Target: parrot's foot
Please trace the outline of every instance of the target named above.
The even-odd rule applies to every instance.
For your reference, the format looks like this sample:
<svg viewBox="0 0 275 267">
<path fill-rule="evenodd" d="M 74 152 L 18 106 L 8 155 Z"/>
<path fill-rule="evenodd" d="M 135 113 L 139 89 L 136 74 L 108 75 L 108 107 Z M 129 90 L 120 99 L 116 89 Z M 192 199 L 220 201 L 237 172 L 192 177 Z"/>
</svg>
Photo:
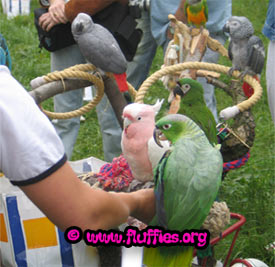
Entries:
<svg viewBox="0 0 275 267">
<path fill-rule="evenodd" d="M 231 78 L 233 74 L 233 72 L 236 70 L 232 67 L 231 67 L 228 72 L 228 74 Z"/>
<path fill-rule="evenodd" d="M 199 28 L 193 25 L 192 24 L 189 28 L 190 32 L 190 35 L 193 36 L 193 37 L 198 35 L 202 32 L 203 28 Z"/>
<path fill-rule="evenodd" d="M 249 70 L 246 70 L 242 72 L 241 73 L 238 77 L 242 82 L 244 78 L 247 74 L 248 75 L 254 76 L 256 74 L 254 72 Z"/>
<path fill-rule="evenodd" d="M 245 76 L 246 74 L 247 76 L 247 72 L 243 71 L 245 72 L 240 72 L 242 73 L 238 76 L 238 80 L 239 78 L 242 82 Z"/>
</svg>

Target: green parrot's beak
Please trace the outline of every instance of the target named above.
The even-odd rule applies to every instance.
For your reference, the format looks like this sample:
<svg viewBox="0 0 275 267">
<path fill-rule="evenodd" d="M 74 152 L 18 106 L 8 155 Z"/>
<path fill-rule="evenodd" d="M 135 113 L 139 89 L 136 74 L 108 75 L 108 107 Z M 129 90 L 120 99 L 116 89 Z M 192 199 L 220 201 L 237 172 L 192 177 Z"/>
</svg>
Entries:
<svg viewBox="0 0 275 267">
<path fill-rule="evenodd" d="M 161 130 L 156 127 L 155 128 L 153 134 L 154 139 L 156 143 L 157 144 L 161 147 L 163 147 L 163 146 L 160 141 L 163 140 L 167 140 L 165 136 L 164 135 Z"/>
<path fill-rule="evenodd" d="M 184 96 L 184 94 L 182 90 L 181 91 L 181 87 L 180 84 L 177 84 L 173 91 L 174 96 L 178 95 L 182 97 Z"/>
</svg>

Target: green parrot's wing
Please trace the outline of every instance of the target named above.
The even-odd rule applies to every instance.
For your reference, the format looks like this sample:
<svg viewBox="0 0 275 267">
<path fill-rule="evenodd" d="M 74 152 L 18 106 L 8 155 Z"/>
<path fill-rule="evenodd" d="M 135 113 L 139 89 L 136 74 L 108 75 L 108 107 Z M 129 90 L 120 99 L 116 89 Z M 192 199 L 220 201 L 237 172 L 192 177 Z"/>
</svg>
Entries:
<svg viewBox="0 0 275 267">
<path fill-rule="evenodd" d="M 164 198 L 166 214 L 166 218 L 168 223 L 168 229 L 181 231 L 185 229 L 199 229 L 208 214 L 211 207 L 215 199 L 221 182 L 222 164 L 222 159 L 219 151 L 210 145 L 205 138 L 203 142 L 199 144 L 190 138 L 190 139 L 179 140 L 174 148 L 167 161 L 164 176 Z"/>
<path fill-rule="evenodd" d="M 166 165 L 170 152 L 171 151 L 166 151 L 164 155 L 162 157 L 159 163 L 155 169 L 154 172 L 155 184 L 155 188 L 156 208 L 156 217 L 157 221 L 156 223 L 160 226 L 167 228 L 167 224 L 166 213 L 164 207 L 164 182 L 163 178 L 164 172 Z"/>
<path fill-rule="evenodd" d="M 207 108 L 207 111 L 206 111 L 208 115 L 207 114 L 208 119 L 207 120 L 207 124 L 205 133 L 210 143 L 216 145 L 218 143 L 217 136 L 216 122 L 213 115 L 211 111 Z"/>
<path fill-rule="evenodd" d="M 211 144 L 213 145 L 217 144 L 217 137 L 216 122 L 212 113 L 207 107 L 206 104 L 202 103 L 193 103 L 195 104 L 190 107 L 184 106 L 182 102 L 181 105 L 179 112 L 180 113 L 185 115 L 192 119 L 204 132 L 208 139 Z"/>
</svg>

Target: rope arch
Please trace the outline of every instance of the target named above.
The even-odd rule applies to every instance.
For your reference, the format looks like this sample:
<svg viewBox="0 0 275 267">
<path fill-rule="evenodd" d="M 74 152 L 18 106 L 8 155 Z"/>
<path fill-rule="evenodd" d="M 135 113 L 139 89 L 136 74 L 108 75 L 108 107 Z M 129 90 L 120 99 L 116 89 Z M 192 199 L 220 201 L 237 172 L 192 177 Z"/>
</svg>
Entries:
<svg viewBox="0 0 275 267">
<path fill-rule="evenodd" d="M 151 86 L 159 79 L 163 76 L 187 69 L 205 70 L 214 71 L 221 73 L 227 74 L 230 68 L 229 67 L 218 64 L 202 62 L 185 62 L 183 63 L 177 64 L 165 67 L 157 71 L 145 80 L 137 92 L 135 102 L 143 103 L 144 97 Z M 243 80 L 254 88 L 254 94 L 248 99 L 236 105 L 241 112 L 245 111 L 254 105 L 260 98 L 262 94 L 262 88 L 259 82 L 250 75 L 246 75 Z M 238 78 L 241 72 L 238 71 L 233 71 L 233 78 Z"/>
<path fill-rule="evenodd" d="M 91 110 L 93 108 L 99 103 L 104 94 L 104 83 L 101 76 L 89 73 L 97 68 L 91 64 L 81 64 L 73 66 L 62 71 L 56 71 L 43 76 L 44 81 L 47 83 L 60 80 L 62 81 L 66 78 L 76 78 L 90 81 L 97 89 L 97 94 L 88 104 L 76 110 L 68 112 L 62 113 L 51 112 L 43 109 L 46 115 L 53 119 L 67 119 L 80 116 Z M 152 85 L 163 76 L 188 69 L 204 70 L 213 71 L 225 74 L 227 74 L 230 68 L 219 64 L 208 63 L 204 62 L 185 62 L 162 68 L 154 73 L 145 80 L 137 92 L 129 82 L 128 84 L 129 92 L 133 97 L 135 102 L 139 103 L 143 103 L 144 97 Z M 262 94 L 262 88 L 260 84 L 256 79 L 249 75 L 245 75 L 244 81 L 254 88 L 254 94 L 248 99 L 236 105 L 241 112 L 245 111 L 254 105 L 260 98 Z M 238 78 L 240 74 L 239 70 L 233 72 L 233 77 Z M 113 74 L 108 72 L 107 75 L 112 78 Z M 65 86 L 63 91 L 66 91 Z"/>
<path fill-rule="evenodd" d="M 69 119 L 74 117 L 78 117 L 85 114 L 95 107 L 99 103 L 102 98 L 104 94 L 104 83 L 100 75 L 91 74 L 90 72 L 96 70 L 95 66 L 91 64 L 80 64 L 68 68 L 61 71 L 56 71 L 43 76 L 44 81 L 47 83 L 60 80 L 63 82 L 64 92 L 66 91 L 65 85 L 63 81 L 67 78 L 76 78 L 89 81 L 96 87 L 97 91 L 96 95 L 89 103 L 78 109 L 69 112 L 59 113 L 49 111 L 42 109 L 45 114 L 49 117 L 53 119 Z M 128 84 L 129 91 L 135 99 L 136 93 L 135 88 L 129 83 Z M 107 73 L 107 76 L 113 78 L 113 73 Z"/>
</svg>

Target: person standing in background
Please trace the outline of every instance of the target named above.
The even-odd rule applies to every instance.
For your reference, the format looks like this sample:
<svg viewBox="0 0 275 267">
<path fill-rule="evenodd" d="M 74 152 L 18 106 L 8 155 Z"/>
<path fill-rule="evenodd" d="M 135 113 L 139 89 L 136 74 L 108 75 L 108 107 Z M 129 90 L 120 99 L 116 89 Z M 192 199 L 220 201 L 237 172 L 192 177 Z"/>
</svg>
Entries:
<svg viewBox="0 0 275 267">
<path fill-rule="evenodd" d="M 269 40 L 267 56 L 266 69 L 266 75 L 267 91 L 269 108 L 270 110 L 273 122 L 275 125 L 275 1 L 273 0 L 269 0 L 269 2 L 266 19 L 265 22 L 262 32 Z"/>
<path fill-rule="evenodd" d="M 143 36 L 133 61 L 128 63 L 127 74 L 128 81 L 137 89 L 147 77 L 158 46 L 162 46 L 164 53 L 170 40 L 169 27 L 170 22 L 168 18 L 168 14 L 174 14 L 176 18 L 184 23 L 188 23 L 184 11 L 184 5 L 187 0 L 171 0 L 167 1 L 157 0 L 150 0 L 150 11 L 143 11 L 142 16 L 137 27 L 141 28 L 143 32 Z M 223 27 L 226 22 L 232 15 L 232 0 L 226 0 L 222 1 L 218 0 L 207 0 L 208 10 L 208 22 L 206 23 L 206 27 L 209 31 L 211 37 L 217 40 L 223 45 L 227 39 L 227 36 L 222 32 Z M 204 90 L 204 96 L 207 106 L 212 112 L 217 122 L 218 119 L 213 85 L 207 83 L 205 78 L 198 78 L 198 81 L 202 83 Z M 204 62 L 216 63 L 219 58 L 219 53 L 207 49 L 203 59 Z"/>
<path fill-rule="evenodd" d="M 101 131 L 102 137 L 104 157 L 105 161 L 111 162 L 113 158 L 119 156 L 121 153 L 121 148 L 120 143 L 122 130 L 118 122 L 112 107 L 105 94 L 100 103 L 96 106 L 96 110 Z M 63 0 L 51 0 L 48 12 L 42 15 L 39 20 L 39 24 L 45 31 L 49 31 L 53 26 L 62 23 L 68 23 L 69 19 L 73 20 L 73 14 L 72 9 L 81 7 L 81 5 L 76 5 L 77 1 L 68 2 L 69 6 L 66 7 L 66 2 Z M 77 44 L 72 45 L 53 52 L 51 52 L 51 72 L 64 69 L 79 64 L 83 64 L 87 63 L 80 51 Z M 78 134 L 80 126 L 80 117 L 75 117 L 75 118 L 63 120 L 56 120 L 53 123 L 58 134 L 61 138 L 64 145 L 67 156 L 70 160 Z M 54 108 L 55 112 L 67 112 L 81 108 L 83 101 L 83 88 L 79 89 L 57 95 L 54 98 Z M 105 7 L 116 1 L 103 1 L 100 3 L 88 3 L 90 6 L 89 12 L 93 12 L 95 13 L 101 10 Z"/>
</svg>

